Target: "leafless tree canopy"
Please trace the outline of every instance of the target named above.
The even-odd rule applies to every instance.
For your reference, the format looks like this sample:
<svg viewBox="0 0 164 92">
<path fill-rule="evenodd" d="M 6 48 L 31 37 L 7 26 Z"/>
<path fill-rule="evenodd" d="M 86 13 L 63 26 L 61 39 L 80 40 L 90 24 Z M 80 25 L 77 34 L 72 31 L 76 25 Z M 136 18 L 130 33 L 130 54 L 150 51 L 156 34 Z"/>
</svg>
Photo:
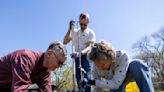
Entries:
<svg viewBox="0 0 164 92">
<path fill-rule="evenodd" d="M 164 27 L 162 27 L 159 32 L 154 33 L 149 37 L 147 36 L 143 37 L 143 38 L 133 45 L 133 49 L 137 51 L 136 53 L 137 53 L 136 57 L 142 59 L 151 67 L 151 71 L 153 76 L 156 82 L 157 81 L 164 81 Z"/>
</svg>

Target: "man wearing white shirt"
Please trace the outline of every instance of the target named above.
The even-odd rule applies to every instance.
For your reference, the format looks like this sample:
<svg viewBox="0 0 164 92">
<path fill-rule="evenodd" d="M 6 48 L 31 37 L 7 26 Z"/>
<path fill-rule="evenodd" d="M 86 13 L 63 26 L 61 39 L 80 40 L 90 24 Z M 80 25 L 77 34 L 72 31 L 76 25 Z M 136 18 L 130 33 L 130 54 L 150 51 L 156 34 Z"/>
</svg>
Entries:
<svg viewBox="0 0 164 92">
<path fill-rule="evenodd" d="M 93 80 L 83 80 L 81 83 L 83 86 L 84 87 L 89 84 L 91 85 L 95 85 L 95 87 L 94 92 L 102 92 L 102 90 L 103 88 L 108 89 L 110 89 L 110 92 L 125 92 L 125 88 L 127 83 L 131 81 L 136 81 L 137 84 L 140 90 L 140 92 L 154 92 L 154 90 L 150 74 L 149 68 L 142 60 L 136 59 L 129 59 L 129 58 L 128 54 L 124 51 L 116 51 L 112 48 L 111 44 L 105 41 L 99 41 L 101 42 L 97 42 L 91 47 L 91 51 L 89 53 L 89 58 L 94 62 L 92 74 L 93 76 Z"/>
<path fill-rule="evenodd" d="M 79 19 L 80 29 L 75 29 L 73 28 L 74 24 L 74 22 L 72 21 L 70 21 L 69 29 L 64 39 L 64 42 L 62 43 L 66 44 L 70 42 L 72 40 L 74 46 L 75 44 L 75 50 L 76 52 L 80 52 L 81 56 L 81 67 L 87 72 L 84 74 L 84 78 L 88 78 L 87 74 L 88 74 L 89 71 L 90 73 L 90 66 L 89 62 L 87 58 L 87 52 L 89 51 L 89 47 L 95 42 L 95 35 L 94 31 L 89 28 L 88 27 L 89 19 L 89 15 L 86 13 L 81 13 L 79 17 Z M 80 62 L 79 61 L 79 57 L 77 57 L 75 58 L 76 72 L 76 78 L 78 86 L 79 88 L 80 84 L 79 86 L 79 82 L 81 79 L 80 70 L 79 66 Z M 85 90 L 85 92 L 90 92 L 91 90 L 91 88 L 90 87 L 86 87 Z"/>
</svg>

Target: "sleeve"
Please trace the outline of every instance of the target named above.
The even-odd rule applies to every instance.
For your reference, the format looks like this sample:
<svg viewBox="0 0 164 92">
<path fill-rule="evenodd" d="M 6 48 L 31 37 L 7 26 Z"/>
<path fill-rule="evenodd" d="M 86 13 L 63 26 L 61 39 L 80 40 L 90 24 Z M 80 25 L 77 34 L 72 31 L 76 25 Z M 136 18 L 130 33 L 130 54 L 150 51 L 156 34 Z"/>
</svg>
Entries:
<svg viewBox="0 0 164 92">
<path fill-rule="evenodd" d="M 98 72 L 97 67 L 93 64 L 92 72 L 92 76 L 94 80 L 100 80 L 101 78 L 98 74 Z M 103 89 L 97 86 L 94 86 L 94 92 L 102 92 L 103 90 Z"/>
<path fill-rule="evenodd" d="M 127 59 L 129 59 L 127 54 L 125 53 L 123 54 L 122 54 L 118 60 L 119 60 L 117 65 L 116 66 L 113 77 L 111 80 L 96 80 L 96 86 L 100 87 L 101 88 L 116 89 L 118 89 L 123 82 L 126 76 L 126 75 L 128 68 L 129 64 L 129 60 Z"/>
<path fill-rule="evenodd" d="M 31 84 L 30 75 L 31 71 L 28 65 L 29 65 L 28 62 L 30 60 L 23 56 L 17 56 L 14 60 L 13 62 L 12 60 L 12 92 L 27 92 L 28 88 Z"/>
<path fill-rule="evenodd" d="M 50 72 L 48 71 L 44 72 L 43 72 L 41 76 L 43 76 L 38 80 L 40 80 L 37 84 L 39 87 L 41 92 L 52 92 L 51 81 Z"/>
<path fill-rule="evenodd" d="M 92 30 L 90 32 L 89 41 L 95 42 L 96 40 L 95 34 L 93 30 L 89 29 Z"/>
</svg>

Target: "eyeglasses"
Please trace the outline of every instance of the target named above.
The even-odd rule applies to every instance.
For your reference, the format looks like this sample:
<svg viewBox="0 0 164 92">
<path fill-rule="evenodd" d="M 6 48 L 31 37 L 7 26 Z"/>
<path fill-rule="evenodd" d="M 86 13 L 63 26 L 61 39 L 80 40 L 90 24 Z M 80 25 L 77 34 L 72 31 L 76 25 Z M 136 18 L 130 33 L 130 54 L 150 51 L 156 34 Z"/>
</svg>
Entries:
<svg viewBox="0 0 164 92">
<path fill-rule="evenodd" d="M 55 52 L 54 53 L 54 54 L 57 60 L 59 65 L 65 65 L 64 62 L 60 61 Z"/>
<path fill-rule="evenodd" d="M 80 26 L 85 26 L 86 28 L 87 24 L 82 24 L 81 22 Z"/>
</svg>

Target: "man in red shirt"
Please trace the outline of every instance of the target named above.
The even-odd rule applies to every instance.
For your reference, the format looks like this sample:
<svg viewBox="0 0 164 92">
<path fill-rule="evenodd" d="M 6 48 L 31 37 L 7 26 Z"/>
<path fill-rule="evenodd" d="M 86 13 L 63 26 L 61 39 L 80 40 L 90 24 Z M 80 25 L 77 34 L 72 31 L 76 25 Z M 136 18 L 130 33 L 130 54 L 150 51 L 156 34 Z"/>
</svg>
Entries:
<svg viewBox="0 0 164 92">
<path fill-rule="evenodd" d="M 52 92 L 51 88 L 51 84 L 50 71 L 52 71 L 57 68 L 62 67 L 62 66 L 66 60 L 66 48 L 58 41 L 56 41 L 49 45 L 49 46 L 46 52 L 41 52 L 24 49 L 25 50 L 18 50 L 11 53 L 5 56 L 0 58 L 0 92 L 27 92 L 29 86 L 35 83 L 39 86 L 41 92 Z"/>
</svg>

